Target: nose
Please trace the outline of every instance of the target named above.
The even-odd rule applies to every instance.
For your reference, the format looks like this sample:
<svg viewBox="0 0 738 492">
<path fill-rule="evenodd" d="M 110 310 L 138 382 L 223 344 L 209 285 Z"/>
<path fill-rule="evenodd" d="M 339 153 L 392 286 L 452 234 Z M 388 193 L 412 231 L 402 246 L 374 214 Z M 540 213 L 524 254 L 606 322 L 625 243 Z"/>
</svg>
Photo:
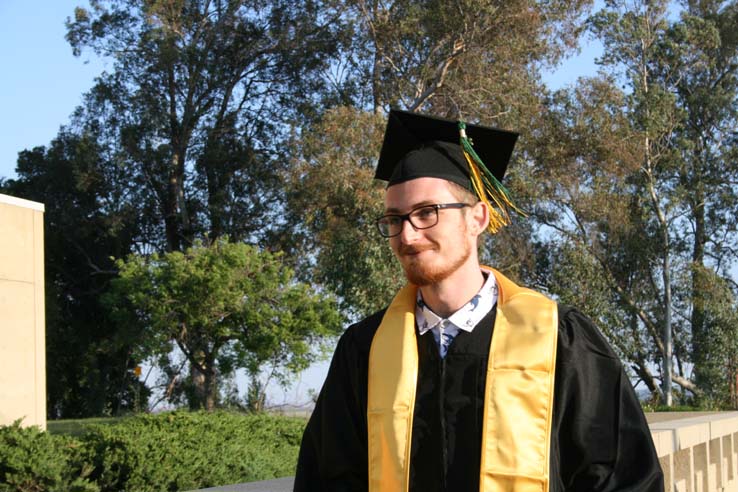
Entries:
<svg viewBox="0 0 738 492">
<path fill-rule="evenodd" d="M 410 221 L 409 218 L 405 218 L 402 223 L 400 233 L 398 237 L 402 243 L 406 244 L 410 244 L 418 238 L 420 233 L 418 229 L 416 229 Z"/>
</svg>

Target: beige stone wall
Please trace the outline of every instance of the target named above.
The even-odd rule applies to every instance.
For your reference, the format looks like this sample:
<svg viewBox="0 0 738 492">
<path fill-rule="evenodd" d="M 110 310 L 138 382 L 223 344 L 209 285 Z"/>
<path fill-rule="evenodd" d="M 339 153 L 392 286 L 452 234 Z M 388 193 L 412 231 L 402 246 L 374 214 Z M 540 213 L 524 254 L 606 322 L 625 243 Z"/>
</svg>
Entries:
<svg viewBox="0 0 738 492">
<path fill-rule="evenodd" d="M 24 425 L 36 425 L 45 429 L 46 425 L 45 333 L 44 282 L 43 204 L 37 203 L 0 194 L 0 425 L 7 425 L 22 417 Z"/>
<path fill-rule="evenodd" d="M 738 492 L 738 412 L 716 412 L 712 413 L 695 414 L 690 418 L 676 413 L 671 420 L 669 414 L 665 414 L 657 421 L 651 420 L 649 425 L 665 477 L 666 492 Z"/>
</svg>

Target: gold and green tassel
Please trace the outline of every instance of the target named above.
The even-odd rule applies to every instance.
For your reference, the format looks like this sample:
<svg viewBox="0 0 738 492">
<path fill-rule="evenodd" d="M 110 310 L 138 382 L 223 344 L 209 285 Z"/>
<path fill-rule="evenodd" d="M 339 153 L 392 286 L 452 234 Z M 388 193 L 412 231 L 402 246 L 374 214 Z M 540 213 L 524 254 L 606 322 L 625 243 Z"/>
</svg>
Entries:
<svg viewBox="0 0 738 492">
<path fill-rule="evenodd" d="M 511 223 L 509 210 L 512 210 L 521 215 L 526 216 L 512 201 L 506 188 L 487 168 L 475 151 L 466 133 L 466 123 L 459 121 L 460 144 L 470 168 L 470 177 L 475 192 L 481 201 L 488 205 L 490 216 L 488 228 L 491 233 L 496 233 L 501 228 Z"/>
</svg>

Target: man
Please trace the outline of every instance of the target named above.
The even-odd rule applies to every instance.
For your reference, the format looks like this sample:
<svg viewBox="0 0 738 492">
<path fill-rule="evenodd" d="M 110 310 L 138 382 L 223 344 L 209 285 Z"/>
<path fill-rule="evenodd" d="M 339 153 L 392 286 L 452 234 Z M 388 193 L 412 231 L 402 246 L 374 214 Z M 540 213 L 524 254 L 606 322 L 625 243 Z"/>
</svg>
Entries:
<svg viewBox="0 0 738 492">
<path fill-rule="evenodd" d="M 478 264 L 477 240 L 486 228 L 494 231 L 507 223 L 511 203 L 501 181 L 517 137 L 514 133 L 463 124 L 401 111 L 391 111 L 376 176 L 388 181 L 384 214 L 377 222 L 410 282 L 397 295 L 389 307 L 350 327 L 340 339 L 327 377 L 303 437 L 295 481 L 295 491 L 464 491 L 505 492 L 614 491 L 663 492 L 662 474 L 645 419 L 621 363 L 597 329 L 580 313 L 512 283 L 498 272 Z"/>
</svg>

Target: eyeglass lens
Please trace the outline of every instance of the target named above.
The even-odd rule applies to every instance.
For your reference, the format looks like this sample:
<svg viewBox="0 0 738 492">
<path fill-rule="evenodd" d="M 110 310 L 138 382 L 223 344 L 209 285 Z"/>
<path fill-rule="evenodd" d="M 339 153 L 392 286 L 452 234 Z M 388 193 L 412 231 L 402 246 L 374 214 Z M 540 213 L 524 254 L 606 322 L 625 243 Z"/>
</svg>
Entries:
<svg viewBox="0 0 738 492">
<path fill-rule="evenodd" d="M 377 222 L 381 234 L 386 237 L 392 237 L 400 234 L 405 219 L 407 219 L 415 229 L 424 229 L 432 227 L 438 222 L 438 212 L 436 206 L 429 206 L 417 209 L 403 216 L 399 215 L 392 215 L 383 217 Z"/>
</svg>

